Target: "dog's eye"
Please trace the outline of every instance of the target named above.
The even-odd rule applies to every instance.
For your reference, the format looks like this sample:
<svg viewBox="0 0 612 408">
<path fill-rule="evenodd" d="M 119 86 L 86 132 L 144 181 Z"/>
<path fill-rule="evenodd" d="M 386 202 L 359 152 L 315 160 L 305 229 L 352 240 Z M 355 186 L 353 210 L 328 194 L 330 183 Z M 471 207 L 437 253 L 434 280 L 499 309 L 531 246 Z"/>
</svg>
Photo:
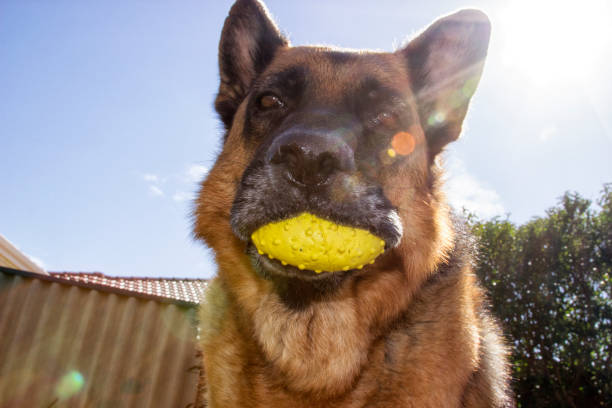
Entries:
<svg viewBox="0 0 612 408">
<path fill-rule="evenodd" d="M 378 114 L 372 121 L 372 125 L 377 126 L 381 125 L 389 129 L 394 129 L 398 127 L 398 119 L 396 115 L 390 112 L 383 111 Z"/>
<path fill-rule="evenodd" d="M 266 95 L 261 96 L 258 103 L 260 108 L 261 108 L 265 110 L 275 109 L 284 107 L 285 105 L 281 99 L 274 95 L 270 94 L 266 94 Z"/>
</svg>

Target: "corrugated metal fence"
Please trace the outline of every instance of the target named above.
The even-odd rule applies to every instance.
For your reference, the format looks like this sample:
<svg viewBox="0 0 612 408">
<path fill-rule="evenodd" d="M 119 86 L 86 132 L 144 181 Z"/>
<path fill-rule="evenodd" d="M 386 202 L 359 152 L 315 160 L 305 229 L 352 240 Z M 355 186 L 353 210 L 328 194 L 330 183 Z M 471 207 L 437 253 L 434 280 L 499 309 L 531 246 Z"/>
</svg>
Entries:
<svg viewBox="0 0 612 408">
<path fill-rule="evenodd" d="M 94 407 L 98 408 L 143 407 L 195 407 L 196 395 L 201 362 L 196 355 L 195 306 L 131 296 L 71 285 L 53 278 L 8 269 L 0 267 L 0 408 L 49 407 Z"/>
</svg>

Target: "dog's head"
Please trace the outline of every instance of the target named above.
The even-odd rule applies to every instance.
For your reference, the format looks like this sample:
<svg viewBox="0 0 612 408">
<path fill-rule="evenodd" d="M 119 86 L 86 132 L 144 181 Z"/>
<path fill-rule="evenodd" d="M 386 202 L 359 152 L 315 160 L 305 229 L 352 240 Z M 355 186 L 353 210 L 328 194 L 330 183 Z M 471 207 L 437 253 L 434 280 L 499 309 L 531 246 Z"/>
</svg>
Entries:
<svg viewBox="0 0 612 408">
<path fill-rule="evenodd" d="M 322 47 L 291 47 L 270 18 L 263 5 L 255 0 L 238 0 L 231 10 L 223 29 L 219 50 L 220 84 L 215 106 L 226 128 L 221 155 L 203 185 L 196 211 L 196 235 L 206 240 L 219 254 L 229 244 L 227 236 L 233 236 L 233 245 L 246 251 L 258 270 L 266 275 L 286 275 L 306 279 L 323 279 L 331 275 L 304 271 L 258 255 L 250 241 L 251 234 L 262 225 L 293 216 L 305 211 L 344 225 L 366 229 L 385 240 L 387 250 L 401 246 L 402 256 L 425 257 L 437 246 L 444 222 L 440 220 L 443 203 L 438 191 L 435 159 L 446 144 L 458 138 L 470 99 L 479 80 L 487 50 L 490 26 L 487 18 L 480 11 L 464 10 L 440 19 L 404 47 L 393 53 L 352 51 Z"/>
</svg>

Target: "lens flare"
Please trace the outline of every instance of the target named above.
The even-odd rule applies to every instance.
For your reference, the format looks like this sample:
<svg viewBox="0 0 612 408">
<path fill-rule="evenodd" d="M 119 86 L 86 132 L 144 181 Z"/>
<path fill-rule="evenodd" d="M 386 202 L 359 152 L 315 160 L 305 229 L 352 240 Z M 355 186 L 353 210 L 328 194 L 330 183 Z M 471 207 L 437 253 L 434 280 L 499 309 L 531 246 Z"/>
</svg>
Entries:
<svg viewBox="0 0 612 408">
<path fill-rule="evenodd" d="M 435 126 L 439 125 L 446 120 L 446 116 L 443 112 L 439 111 L 438 111 L 428 117 L 427 124 L 430 126 Z"/>
<path fill-rule="evenodd" d="M 85 382 L 83 375 L 79 371 L 72 370 L 63 376 L 59 381 L 57 385 L 55 390 L 57 396 L 61 399 L 65 399 L 70 397 L 74 395 L 79 392 L 82 388 Z"/>
<path fill-rule="evenodd" d="M 408 155 L 413 152 L 416 144 L 415 138 L 412 134 L 408 132 L 403 131 L 395 134 L 392 139 L 391 143 L 394 154 L 396 153 L 400 155 Z M 388 154 L 392 157 L 390 153 Z"/>
</svg>

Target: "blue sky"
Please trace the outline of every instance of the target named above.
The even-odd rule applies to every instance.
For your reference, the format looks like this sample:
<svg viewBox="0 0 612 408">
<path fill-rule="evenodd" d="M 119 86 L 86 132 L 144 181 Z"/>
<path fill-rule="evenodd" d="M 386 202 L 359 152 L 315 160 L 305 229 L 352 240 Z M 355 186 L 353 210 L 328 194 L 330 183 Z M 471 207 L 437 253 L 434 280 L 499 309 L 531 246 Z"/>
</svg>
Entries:
<svg viewBox="0 0 612 408">
<path fill-rule="evenodd" d="M 209 250 L 191 239 L 190 201 L 199 180 L 212 163 L 220 147 L 221 127 L 212 108 L 218 78 L 216 54 L 221 28 L 232 1 L 152 1 L 2 0 L 0 4 L 0 113 L 0 233 L 51 271 L 100 271 L 110 275 L 209 277 L 216 271 Z M 545 212 L 565 190 L 574 190 L 595 199 L 604 182 L 612 181 L 612 45 L 612 13 L 604 0 L 585 1 L 579 10 L 571 2 L 462 0 L 428 2 L 404 1 L 267 1 L 268 7 L 294 44 L 324 43 L 346 47 L 390 50 L 439 16 L 468 5 L 485 9 L 493 21 L 493 38 L 484 76 L 472 106 L 462 138 L 446 154 L 449 196 L 456 206 L 465 206 L 485 217 L 509 214 L 511 221 L 524 222 Z"/>
</svg>

